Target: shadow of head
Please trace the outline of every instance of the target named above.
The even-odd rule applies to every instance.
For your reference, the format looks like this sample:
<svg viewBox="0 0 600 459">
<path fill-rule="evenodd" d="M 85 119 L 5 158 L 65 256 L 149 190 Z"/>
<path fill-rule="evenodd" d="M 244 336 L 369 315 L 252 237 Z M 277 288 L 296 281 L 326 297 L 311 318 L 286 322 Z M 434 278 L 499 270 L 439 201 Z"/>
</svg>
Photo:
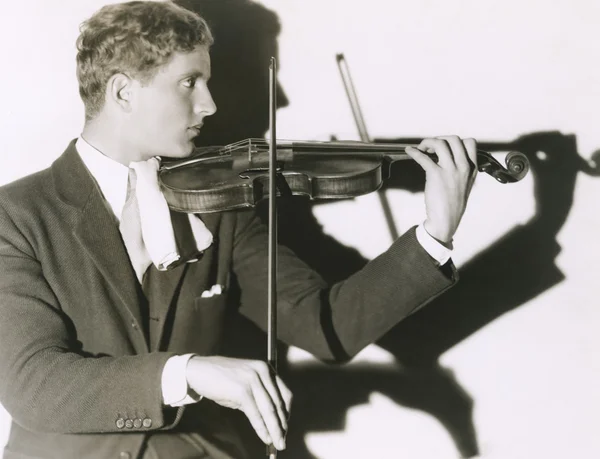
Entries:
<svg viewBox="0 0 600 459">
<path fill-rule="evenodd" d="M 209 86 L 217 107 L 217 113 L 206 119 L 201 135 L 196 139 L 197 146 L 224 145 L 247 138 L 264 136 L 269 126 L 269 58 L 278 56 L 277 38 L 281 28 L 277 14 L 250 0 L 178 0 L 176 3 L 198 14 L 206 20 L 212 30 L 215 40 L 211 50 L 212 75 Z M 288 100 L 281 86 L 277 84 L 277 108 L 288 106 Z"/>
<path fill-rule="evenodd" d="M 529 159 L 531 170 L 534 176 L 534 195 L 536 203 L 536 213 L 531 223 L 544 228 L 544 233 L 550 237 L 554 238 L 565 222 L 573 203 L 576 181 L 579 172 L 584 172 L 593 176 L 594 168 L 579 155 L 575 135 L 569 134 L 563 134 L 557 131 L 546 131 L 533 133 L 521 136 L 514 143 L 514 147 L 525 154 Z"/>
</svg>

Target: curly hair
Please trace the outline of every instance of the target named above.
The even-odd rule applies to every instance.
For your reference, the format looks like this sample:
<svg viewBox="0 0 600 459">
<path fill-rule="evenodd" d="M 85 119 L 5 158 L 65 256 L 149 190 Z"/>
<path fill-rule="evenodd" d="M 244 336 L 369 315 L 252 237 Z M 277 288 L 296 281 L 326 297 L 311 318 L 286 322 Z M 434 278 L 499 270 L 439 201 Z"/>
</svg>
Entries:
<svg viewBox="0 0 600 459">
<path fill-rule="evenodd" d="M 85 107 L 86 120 L 92 119 L 104 106 L 107 81 L 116 73 L 125 73 L 143 83 L 150 82 L 160 67 L 168 62 L 175 52 L 190 52 L 198 45 L 212 46 L 213 38 L 207 23 L 197 14 L 171 2 L 132 1 L 125 3 L 108 5 L 103 7 L 80 26 L 80 34 L 77 40 L 77 77 L 79 84 L 79 92 Z"/>
</svg>

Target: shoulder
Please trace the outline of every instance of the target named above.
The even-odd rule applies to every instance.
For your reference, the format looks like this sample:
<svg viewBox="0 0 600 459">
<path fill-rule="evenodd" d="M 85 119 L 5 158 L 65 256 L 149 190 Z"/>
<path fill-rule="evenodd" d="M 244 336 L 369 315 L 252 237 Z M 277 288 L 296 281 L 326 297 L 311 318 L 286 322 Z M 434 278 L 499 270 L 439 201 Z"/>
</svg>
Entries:
<svg viewBox="0 0 600 459">
<path fill-rule="evenodd" d="M 51 169 L 49 168 L 43 170 L 21 178 L 0 187 L 0 206 L 7 211 L 18 209 L 25 209 L 37 203 L 43 195 L 48 194 L 48 187 L 52 182 L 52 176 Z"/>
<path fill-rule="evenodd" d="M 55 171 L 63 167 L 63 164 L 75 163 L 78 156 L 77 150 L 75 148 L 75 139 L 70 142 L 66 148 L 49 167 L 29 175 L 23 177 L 7 184 L 0 186 L 0 199 L 4 202 L 9 202 L 12 200 L 17 200 L 22 204 L 31 201 L 26 198 L 38 198 L 49 190 L 53 188 Z M 33 202 L 38 199 L 32 199 Z"/>
<path fill-rule="evenodd" d="M 18 249 L 19 253 L 35 253 L 33 247 L 35 238 L 31 237 L 41 225 L 41 213 L 38 209 L 45 208 L 40 202 L 41 189 L 45 187 L 50 178 L 49 168 L 45 170 L 32 174 L 0 187 L 0 243 L 3 249 L 2 254 L 6 253 L 7 248 L 12 247 Z"/>
<path fill-rule="evenodd" d="M 1 218 L 9 217 L 16 222 L 22 219 L 34 219 L 62 206 L 60 194 L 57 185 L 58 180 L 64 180 L 64 178 L 58 178 L 57 174 L 73 176 L 72 171 L 58 172 L 66 160 L 72 163 L 77 155 L 72 142 L 62 154 L 47 168 L 29 175 L 25 176 L 7 184 L 0 186 L 0 208 Z"/>
</svg>

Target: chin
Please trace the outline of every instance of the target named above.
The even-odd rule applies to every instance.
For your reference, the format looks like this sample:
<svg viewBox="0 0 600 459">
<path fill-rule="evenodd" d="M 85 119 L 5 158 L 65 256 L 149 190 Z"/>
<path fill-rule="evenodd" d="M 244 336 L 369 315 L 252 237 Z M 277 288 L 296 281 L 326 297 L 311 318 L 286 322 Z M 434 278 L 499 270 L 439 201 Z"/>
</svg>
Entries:
<svg viewBox="0 0 600 459">
<path fill-rule="evenodd" d="M 184 150 L 182 150 L 182 154 L 179 157 L 183 158 L 188 157 L 192 155 L 195 149 L 195 146 L 193 142 L 190 142 Z"/>
<path fill-rule="evenodd" d="M 189 156 L 193 153 L 195 147 L 194 142 L 190 141 L 173 147 L 171 147 L 159 156 L 165 157 L 172 158 L 185 158 Z"/>
</svg>

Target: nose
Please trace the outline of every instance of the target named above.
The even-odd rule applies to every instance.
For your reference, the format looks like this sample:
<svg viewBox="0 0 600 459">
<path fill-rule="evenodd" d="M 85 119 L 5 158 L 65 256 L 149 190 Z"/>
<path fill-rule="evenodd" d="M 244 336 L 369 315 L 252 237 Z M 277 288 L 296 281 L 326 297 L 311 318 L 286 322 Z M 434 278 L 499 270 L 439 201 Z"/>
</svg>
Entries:
<svg viewBox="0 0 600 459">
<path fill-rule="evenodd" d="M 194 110 L 194 114 L 202 114 L 204 117 L 212 115 L 216 112 L 217 108 L 209 89 L 206 85 L 202 85 L 201 87 L 197 87 L 197 90 L 195 91 Z"/>
</svg>

